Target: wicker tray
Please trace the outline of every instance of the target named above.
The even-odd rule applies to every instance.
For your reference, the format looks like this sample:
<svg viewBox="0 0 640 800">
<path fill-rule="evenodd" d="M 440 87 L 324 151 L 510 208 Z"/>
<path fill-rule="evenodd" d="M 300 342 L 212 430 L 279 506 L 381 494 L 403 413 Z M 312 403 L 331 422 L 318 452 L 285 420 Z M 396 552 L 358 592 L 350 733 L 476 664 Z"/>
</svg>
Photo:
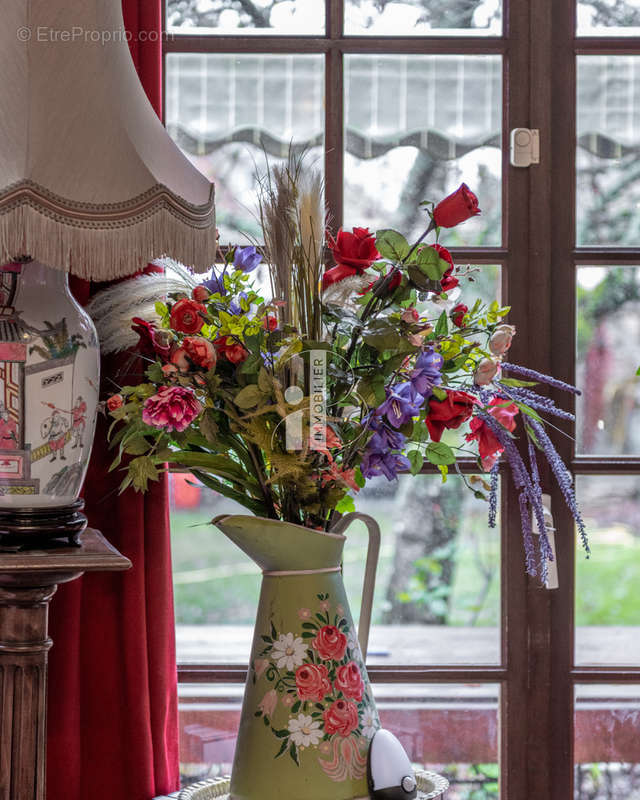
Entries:
<svg viewBox="0 0 640 800">
<path fill-rule="evenodd" d="M 215 778 L 193 784 L 183 789 L 178 796 L 178 800 L 212 800 L 216 798 L 223 800 L 228 800 L 228 796 L 230 782 L 229 778 Z M 449 785 L 445 778 L 433 772 L 422 771 L 416 773 L 416 777 L 419 791 L 418 800 L 434 800 L 443 796 Z"/>
</svg>

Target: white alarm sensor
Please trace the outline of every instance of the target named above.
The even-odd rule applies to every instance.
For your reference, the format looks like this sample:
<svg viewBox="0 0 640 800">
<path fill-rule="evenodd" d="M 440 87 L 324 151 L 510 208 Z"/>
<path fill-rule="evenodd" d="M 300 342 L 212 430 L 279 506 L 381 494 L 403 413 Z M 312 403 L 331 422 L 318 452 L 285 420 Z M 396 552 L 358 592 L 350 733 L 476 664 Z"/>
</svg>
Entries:
<svg viewBox="0 0 640 800">
<path fill-rule="evenodd" d="M 412 800 L 417 797 L 417 782 L 409 759 L 403 747 L 397 738 L 389 731 L 385 729 L 380 729 L 375 733 L 370 746 L 368 760 L 368 780 L 370 796 L 374 800 Z"/>
</svg>

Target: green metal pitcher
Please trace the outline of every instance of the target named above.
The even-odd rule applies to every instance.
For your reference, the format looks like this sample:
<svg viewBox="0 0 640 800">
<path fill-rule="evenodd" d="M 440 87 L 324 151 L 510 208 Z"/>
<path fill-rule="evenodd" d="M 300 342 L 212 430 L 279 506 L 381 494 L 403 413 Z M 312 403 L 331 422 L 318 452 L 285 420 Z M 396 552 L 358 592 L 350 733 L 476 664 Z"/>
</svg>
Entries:
<svg viewBox="0 0 640 800">
<path fill-rule="evenodd" d="M 231 800 L 349 800 L 367 797 L 367 756 L 371 739 L 380 725 L 365 666 L 380 537 L 378 524 L 365 514 L 347 514 L 329 534 L 292 524 L 244 515 L 221 516 L 212 522 L 260 566 L 264 572 L 231 780 Z M 359 631 L 357 635 L 343 584 L 341 564 L 346 528 L 357 518 L 367 525 L 369 540 Z"/>
</svg>

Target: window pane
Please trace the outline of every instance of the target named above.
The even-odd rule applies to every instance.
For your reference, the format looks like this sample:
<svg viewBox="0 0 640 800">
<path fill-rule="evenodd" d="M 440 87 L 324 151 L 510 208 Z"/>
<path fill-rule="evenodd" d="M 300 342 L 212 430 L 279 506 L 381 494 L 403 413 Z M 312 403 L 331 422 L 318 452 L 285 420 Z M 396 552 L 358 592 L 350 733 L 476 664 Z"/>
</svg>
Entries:
<svg viewBox="0 0 640 800">
<path fill-rule="evenodd" d="M 640 699 L 640 685 L 578 685 L 575 690 L 575 783 L 574 800 L 614 798 L 618 800 L 633 800 L 640 796 L 640 718 L 638 714 Z"/>
<path fill-rule="evenodd" d="M 428 0 L 346 0 L 345 13 L 345 32 L 350 35 L 395 36 L 428 35 L 500 35 L 502 31 L 502 0 Z"/>
<path fill-rule="evenodd" d="M 498 763 L 499 741 L 499 725 L 498 721 L 499 689 L 498 685 L 404 685 L 374 684 L 373 689 L 382 725 L 395 733 L 402 743 L 416 768 L 428 769 L 445 775 L 452 784 L 448 796 L 457 800 L 497 800 L 499 775 Z M 243 686 L 223 684 L 180 684 L 179 690 L 180 760 L 181 782 L 183 786 L 202 779 L 230 774 L 243 695 Z"/>
<path fill-rule="evenodd" d="M 577 498 L 586 522 L 592 553 L 591 559 L 586 560 L 579 544 L 576 556 L 576 662 L 583 664 L 615 664 L 640 665 L 640 595 L 637 590 L 640 579 L 640 476 L 578 476 L 576 480 Z"/>
<path fill-rule="evenodd" d="M 638 246 L 640 239 L 640 56 L 579 56 L 577 65 L 577 245 L 605 245 Z"/>
<path fill-rule="evenodd" d="M 323 170 L 324 86 L 323 56 L 291 55 L 281 56 L 263 55 L 169 54 L 167 58 L 166 121 L 168 131 L 187 155 L 216 185 L 217 223 L 223 244 L 243 242 L 242 234 L 258 236 L 256 170 L 260 175 L 265 173 L 264 151 L 268 154 L 270 165 L 280 163 L 287 155 L 290 146 L 309 150 L 309 163 Z"/>
<path fill-rule="evenodd" d="M 167 27 L 170 33 L 224 34 L 251 35 L 259 34 L 296 35 L 304 34 L 323 35 L 325 30 L 325 0 L 244 0 L 240 3 L 233 0 L 167 0 Z"/>
<path fill-rule="evenodd" d="M 577 271 L 577 350 L 576 383 L 583 393 L 576 401 L 577 419 L 577 449 L 579 453 L 600 454 L 640 454 L 640 379 L 635 375 L 640 362 L 640 267 L 580 267 Z"/>
<path fill-rule="evenodd" d="M 640 32 L 640 2 L 636 0 L 579 0 L 577 7 L 577 35 L 594 36 L 638 36 Z"/>
<path fill-rule="evenodd" d="M 345 57 L 346 146 L 345 171 L 345 226 L 365 225 L 372 229 L 394 227 L 411 236 L 419 236 L 426 226 L 426 214 L 418 205 L 423 200 L 439 201 L 464 180 L 479 196 L 482 214 L 449 231 L 442 241 L 447 245 L 499 245 L 501 240 L 501 59 L 497 56 L 386 56 L 354 55 Z"/>
<path fill-rule="evenodd" d="M 382 536 L 368 664 L 497 663 L 499 659 L 500 575 L 500 531 L 487 528 L 487 504 L 474 498 L 458 477 L 450 477 L 445 485 L 438 476 L 401 476 L 396 484 L 381 478 L 370 481 L 356 499 L 357 510 L 373 515 L 380 524 Z M 246 663 L 249 656 L 261 578 L 258 568 L 241 551 L 207 522 L 220 513 L 246 513 L 232 502 L 194 484 L 189 476 L 171 475 L 171 520 L 178 663 Z M 367 545 L 366 529 L 358 522 L 348 530 L 344 561 L 344 577 L 354 619 L 358 619 Z"/>
</svg>

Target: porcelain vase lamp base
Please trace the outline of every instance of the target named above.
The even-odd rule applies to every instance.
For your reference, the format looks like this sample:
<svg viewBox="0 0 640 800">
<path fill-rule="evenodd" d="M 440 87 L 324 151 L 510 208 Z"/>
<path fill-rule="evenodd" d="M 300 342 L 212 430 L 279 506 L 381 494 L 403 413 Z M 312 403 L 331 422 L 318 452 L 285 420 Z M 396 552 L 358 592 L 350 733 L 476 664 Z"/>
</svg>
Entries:
<svg viewBox="0 0 640 800">
<path fill-rule="evenodd" d="M 69 293 L 67 273 L 30 260 L 0 266 L 0 523 L 1 543 L 20 541 L 27 542 L 64 537 L 73 541 L 87 527 L 79 495 L 87 469 L 94 435 L 99 391 L 99 349 L 97 335 L 91 319 Z"/>
</svg>

